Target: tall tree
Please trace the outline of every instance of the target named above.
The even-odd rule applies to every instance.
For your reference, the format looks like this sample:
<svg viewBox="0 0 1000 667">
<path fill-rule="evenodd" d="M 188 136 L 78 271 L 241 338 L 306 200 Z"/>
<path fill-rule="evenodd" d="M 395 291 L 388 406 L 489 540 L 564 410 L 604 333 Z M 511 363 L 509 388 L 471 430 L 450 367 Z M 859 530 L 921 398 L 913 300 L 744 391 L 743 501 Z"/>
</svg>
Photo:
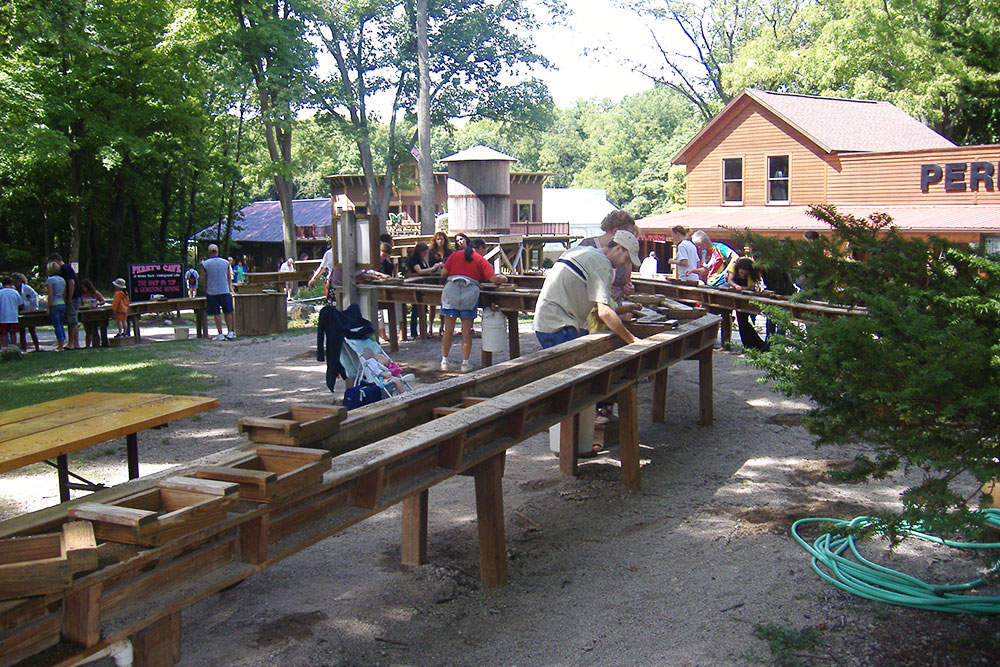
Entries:
<svg viewBox="0 0 1000 667">
<path fill-rule="evenodd" d="M 318 104 L 333 116 L 340 117 L 358 145 L 369 193 L 369 209 L 384 220 L 396 163 L 413 145 L 417 134 L 409 131 L 403 140 L 397 136 L 397 126 L 405 122 L 409 130 L 417 95 L 417 57 L 413 0 L 372 0 L 368 2 L 322 0 L 320 39 L 337 66 L 320 88 Z M 552 103 L 543 84 L 536 79 L 515 75 L 526 67 L 547 66 L 547 62 L 534 52 L 530 34 L 540 21 L 523 0 L 443 0 L 428 4 L 428 35 L 431 117 L 436 123 L 449 118 L 502 118 L 510 121 L 527 120 L 540 108 L 545 108 Z M 383 116 L 390 137 L 383 156 L 385 190 L 377 193 L 372 139 L 378 115 L 371 110 L 373 97 L 388 98 Z M 546 3 L 557 12 L 564 8 L 560 0 Z"/>
<path fill-rule="evenodd" d="M 285 257 L 297 256 L 295 231 L 292 208 L 292 173 L 293 169 L 292 146 L 292 132 L 297 112 L 307 104 L 313 83 L 313 72 L 316 64 L 314 48 L 307 35 L 307 22 L 311 20 L 314 9 L 307 0 L 229 0 L 238 25 L 234 43 L 253 78 L 271 166 L 275 189 L 281 206 Z"/>
<path fill-rule="evenodd" d="M 428 13 L 427 0 L 416 0 L 416 34 L 418 58 L 418 101 L 417 105 L 418 151 L 417 156 L 421 205 L 420 220 L 422 234 L 433 234 L 435 227 L 435 186 L 433 172 L 433 160 L 431 152 L 430 83 L 428 37 Z"/>
</svg>

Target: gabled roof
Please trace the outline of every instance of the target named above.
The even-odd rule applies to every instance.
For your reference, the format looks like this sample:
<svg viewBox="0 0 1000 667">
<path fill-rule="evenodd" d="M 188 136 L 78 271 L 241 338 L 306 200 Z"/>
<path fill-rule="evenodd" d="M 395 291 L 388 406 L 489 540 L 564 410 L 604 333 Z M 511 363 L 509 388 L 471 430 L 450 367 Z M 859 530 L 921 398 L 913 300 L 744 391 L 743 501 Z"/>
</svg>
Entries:
<svg viewBox="0 0 1000 667">
<path fill-rule="evenodd" d="M 888 102 L 824 97 L 748 89 L 744 90 L 710 121 L 673 159 L 674 164 L 684 164 L 691 149 L 723 127 L 731 116 L 748 103 L 755 102 L 779 117 L 826 152 L 882 152 L 955 147 L 953 143 L 908 114 Z"/>
<path fill-rule="evenodd" d="M 257 201 L 240 210 L 236 217 L 231 234 L 231 240 L 238 242 L 252 241 L 257 242 L 283 242 L 283 231 L 280 201 Z M 322 238 L 328 235 L 331 224 L 330 198 L 293 200 L 292 209 L 296 228 L 311 228 L 297 233 L 298 238 Z M 193 238 L 200 240 L 219 240 L 218 225 L 213 224 L 195 234 Z M 224 233 L 224 221 L 221 232 Z"/>
<path fill-rule="evenodd" d="M 488 147 L 481 145 L 477 145 L 441 159 L 440 162 L 477 161 L 502 161 L 517 162 L 517 159 Z"/>
</svg>

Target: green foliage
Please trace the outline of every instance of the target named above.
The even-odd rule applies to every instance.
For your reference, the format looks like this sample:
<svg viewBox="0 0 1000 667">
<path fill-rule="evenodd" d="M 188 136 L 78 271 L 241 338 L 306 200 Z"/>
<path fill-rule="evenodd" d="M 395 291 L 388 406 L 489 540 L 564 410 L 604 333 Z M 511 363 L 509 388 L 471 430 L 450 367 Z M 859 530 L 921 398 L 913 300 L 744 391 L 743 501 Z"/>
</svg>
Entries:
<svg viewBox="0 0 1000 667">
<path fill-rule="evenodd" d="M 86 349 L 72 352 L 27 354 L 21 363 L 0 365 L 0 381 L 6 386 L 19 388 L 16 392 L 9 392 L 4 401 L 5 408 L 10 409 L 71 396 L 86 392 L 149 392 L 188 395 L 203 394 L 220 385 L 219 379 L 177 361 L 179 352 L 192 350 L 201 343 L 191 341 L 125 348 L 103 349 Z"/>
<path fill-rule="evenodd" d="M 807 627 L 800 629 L 789 628 L 775 623 L 755 625 L 753 632 L 754 636 L 767 642 L 775 664 L 785 667 L 797 667 L 809 664 L 800 660 L 797 654 L 813 652 L 822 645 L 818 630 L 812 627 Z"/>
<path fill-rule="evenodd" d="M 783 242 L 747 235 L 758 257 L 767 257 L 802 277 L 806 286 L 800 296 L 867 308 L 863 315 L 811 322 L 807 328 L 790 326 L 787 335 L 773 338 L 769 352 L 751 354 L 752 363 L 765 370 L 776 390 L 792 396 L 809 396 L 817 405 L 803 421 L 822 446 L 856 440 L 870 443 L 872 451 L 857 462 L 856 476 L 880 478 L 901 467 L 923 470 L 923 481 L 905 492 L 901 518 L 944 530 L 975 524 L 966 502 L 978 498 L 977 485 L 1000 475 L 1000 258 L 983 256 L 982 251 L 936 239 L 925 241 L 902 236 L 885 215 L 875 214 L 865 221 L 839 214 L 833 206 L 814 208 L 813 215 L 831 225 L 831 234 L 816 242 Z M 978 482 L 971 488 L 967 473 Z"/>
</svg>

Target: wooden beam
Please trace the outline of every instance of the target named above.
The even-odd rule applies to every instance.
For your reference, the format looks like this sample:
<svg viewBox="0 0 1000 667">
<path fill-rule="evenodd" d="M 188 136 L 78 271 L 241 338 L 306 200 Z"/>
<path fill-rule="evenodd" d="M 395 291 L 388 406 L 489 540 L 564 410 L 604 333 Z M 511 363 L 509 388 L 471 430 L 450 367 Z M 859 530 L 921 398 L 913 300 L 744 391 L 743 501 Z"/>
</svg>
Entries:
<svg viewBox="0 0 1000 667">
<path fill-rule="evenodd" d="M 408 496 L 402 502 L 401 562 L 405 565 L 418 566 L 426 563 L 427 543 L 428 501 L 429 491 L 427 489 Z"/>
<path fill-rule="evenodd" d="M 668 384 L 668 369 L 665 368 L 653 375 L 652 417 L 653 423 L 665 423 L 665 417 L 666 403 Z"/>
<path fill-rule="evenodd" d="M 133 637 L 134 663 L 135 667 L 173 667 L 180 657 L 181 623 L 181 613 L 177 611 L 160 619 L 136 633 Z"/>
<path fill-rule="evenodd" d="M 70 593 L 63 600 L 63 615 L 62 636 L 64 640 L 86 647 L 94 646 L 100 639 L 101 614 L 100 609 L 101 595 L 103 586 L 99 583 Z"/>
<path fill-rule="evenodd" d="M 640 484 L 640 471 L 637 400 L 637 385 L 632 384 L 617 393 L 617 400 L 619 408 L 619 430 L 620 452 L 622 471 L 622 481 L 629 488 L 633 490 L 639 490 Z"/>
<path fill-rule="evenodd" d="M 713 352 L 712 348 L 707 348 L 696 357 L 699 363 L 699 381 L 700 425 L 705 426 L 713 425 L 714 417 L 713 390 Z"/>
<path fill-rule="evenodd" d="M 505 532 L 503 506 L 502 481 L 505 453 L 500 453 L 479 464 L 474 470 L 478 529 L 480 546 L 481 579 L 483 584 L 490 587 L 501 587 L 506 584 L 507 572 Z"/>
<path fill-rule="evenodd" d="M 575 414 L 563 419 L 560 423 L 559 460 L 559 465 L 561 473 L 566 476 L 575 476 L 578 459 L 577 444 L 579 425 L 579 414 Z"/>
</svg>

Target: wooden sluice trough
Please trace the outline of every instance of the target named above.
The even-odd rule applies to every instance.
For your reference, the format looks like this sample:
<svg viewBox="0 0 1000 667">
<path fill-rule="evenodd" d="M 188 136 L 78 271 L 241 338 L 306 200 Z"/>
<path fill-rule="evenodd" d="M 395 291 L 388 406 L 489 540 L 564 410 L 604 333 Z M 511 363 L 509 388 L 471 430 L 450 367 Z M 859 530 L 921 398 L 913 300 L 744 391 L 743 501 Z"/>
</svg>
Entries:
<svg viewBox="0 0 1000 667">
<path fill-rule="evenodd" d="M 353 412 L 337 431 L 307 446 L 339 454 L 317 483 L 306 483 L 268 502 L 235 499 L 220 519 L 152 547 L 106 541 L 97 544 L 99 568 L 76 577 L 65 588 L 0 603 L 0 666 L 30 659 L 33 664 L 70 665 L 121 639 L 132 639 L 138 665 L 173 664 L 180 652 L 180 612 L 198 600 L 226 588 L 397 503 L 403 503 L 402 559 L 408 563 L 422 563 L 426 556 L 428 488 L 460 473 L 474 477 L 479 532 L 481 575 L 485 585 L 500 586 L 506 582 L 505 537 L 501 485 L 506 449 L 561 422 L 571 432 L 575 416 L 603 398 L 618 400 L 623 482 L 631 488 L 640 487 L 637 400 L 637 382 L 653 378 L 653 420 L 664 421 L 668 367 L 689 358 L 699 362 L 701 423 L 712 422 L 712 349 L 720 323 L 716 316 L 706 316 L 624 347 L 613 335 L 593 335 L 479 371 L 403 401 L 383 402 Z M 140 479 L 50 508 L 0 523 L 0 539 L 60 530 L 73 507 L 94 503 L 109 505 L 156 487 L 159 479 L 217 467 L 248 471 L 258 469 L 259 445 L 251 444 L 216 454 L 160 475 Z M 576 444 L 567 436 L 560 452 L 560 470 L 571 475 L 576 465 Z M 462 405 L 467 398 L 483 399 L 451 413 L 433 419 L 434 408 Z"/>
</svg>

